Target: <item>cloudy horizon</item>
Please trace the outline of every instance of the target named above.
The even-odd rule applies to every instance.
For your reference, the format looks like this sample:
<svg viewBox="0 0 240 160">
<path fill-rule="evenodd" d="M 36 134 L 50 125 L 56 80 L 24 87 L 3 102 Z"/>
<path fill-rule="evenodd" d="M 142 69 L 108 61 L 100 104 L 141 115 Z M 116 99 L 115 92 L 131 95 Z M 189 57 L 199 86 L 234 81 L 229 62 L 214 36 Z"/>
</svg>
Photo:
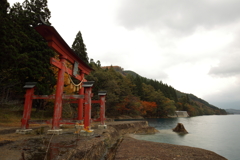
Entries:
<svg viewBox="0 0 240 160">
<path fill-rule="evenodd" d="M 236 0 L 181 0 L 183 1 L 175 0 L 168 1 L 160 0 L 153 0 L 149 1 L 143 0 L 105 0 L 101 1 L 93 0 L 86 1 L 80 0 L 74 0 L 70 1 L 49 1 L 48 5 L 51 12 L 51 17 L 50 21 L 52 25 L 69 45 L 71 47 L 78 31 L 81 31 L 87 50 L 89 59 L 99 60 L 102 66 L 106 66 L 115 65 L 120 66 L 126 70 L 131 70 L 146 78 L 157 80 L 167 84 L 184 93 L 191 93 L 217 107 L 225 109 L 229 108 L 240 109 L 240 68 L 238 64 L 240 59 L 240 45 L 238 44 L 240 39 L 240 1 Z M 7 0 L 11 5 L 15 2 L 23 3 L 23 0 Z"/>
</svg>

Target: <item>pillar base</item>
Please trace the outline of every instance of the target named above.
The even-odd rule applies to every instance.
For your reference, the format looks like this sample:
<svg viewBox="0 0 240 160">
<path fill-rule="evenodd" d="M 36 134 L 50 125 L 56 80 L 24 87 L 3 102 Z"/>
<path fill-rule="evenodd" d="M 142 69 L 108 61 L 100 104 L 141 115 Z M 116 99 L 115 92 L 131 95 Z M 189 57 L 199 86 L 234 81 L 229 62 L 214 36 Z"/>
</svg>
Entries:
<svg viewBox="0 0 240 160">
<path fill-rule="evenodd" d="M 30 134 L 32 131 L 32 129 L 17 129 L 16 132 L 18 134 Z"/>
<path fill-rule="evenodd" d="M 84 129 L 84 125 L 75 125 L 75 128 L 78 129 Z"/>
<path fill-rule="evenodd" d="M 94 130 L 90 130 L 86 131 L 87 130 L 81 130 L 80 132 L 80 136 L 92 136 L 94 134 Z"/>
<path fill-rule="evenodd" d="M 98 129 L 107 129 L 107 125 L 98 125 Z"/>
<path fill-rule="evenodd" d="M 48 130 L 47 133 L 48 134 L 52 134 L 59 135 L 63 133 L 62 129 L 56 129 L 52 130 Z"/>
<path fill-rule="evenodd" d="M 77 123 L 81 125 L 82 123 L 83 125 L 83 120 L 77 120 Z"/>
</svg>

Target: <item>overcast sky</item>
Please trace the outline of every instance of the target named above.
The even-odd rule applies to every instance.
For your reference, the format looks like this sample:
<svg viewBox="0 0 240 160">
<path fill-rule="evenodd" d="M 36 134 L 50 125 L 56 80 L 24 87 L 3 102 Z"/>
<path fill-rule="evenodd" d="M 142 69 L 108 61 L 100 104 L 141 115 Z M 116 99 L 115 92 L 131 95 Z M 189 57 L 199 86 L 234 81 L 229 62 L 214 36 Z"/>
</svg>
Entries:
<svg viewBox="0 0 240 160">
<path fill-rule="evenodd" d="M 159 80 L 169 85 L 182 92 L 191 93 L 201 98 L 218 107 L 223 109 L 230 108 L 240 109 L 240 1 L 238 0 L 131 0 L 71 0 L 67 1 L 63 0 L 49 0 L 48 5 L 51 12 L 51 17 L 50 21 L 55 28 L 67 43 L 71 47 L 78 31 L 81 31 L 85 45 L 86 45 L 89 58 L 95 61 L 99 60 L 103 66 L 115 65 L 120 66 L 126 70 L 131 70 L 146 78 Z M 15 2 L 23 3 L 23 0 L 7 0 L 11 5 Z"/>
</svg>

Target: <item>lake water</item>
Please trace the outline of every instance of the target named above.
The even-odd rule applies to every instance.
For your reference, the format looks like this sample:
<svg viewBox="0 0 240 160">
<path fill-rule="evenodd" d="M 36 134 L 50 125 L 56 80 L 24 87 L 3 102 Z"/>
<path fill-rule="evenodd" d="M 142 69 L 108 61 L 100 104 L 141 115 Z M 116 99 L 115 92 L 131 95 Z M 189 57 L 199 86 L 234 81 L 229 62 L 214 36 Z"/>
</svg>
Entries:
<svg viewBox="0 0 240 160">
<path fill-rule="evenodd" d="M 200 116 L 188 118 L 151 119 L 147 119 L 149 126 L 155 127 L 161 132 L 154 135 L 133 135 L 134 138 L 144 140 L 165 143 L 180 145 L 190 146 L 205 149 L 210 150 L 230 160 L 240 160 L 240 115 L 225 115 L 221 116 L 217 115 L 211 116 Z M 172 131 L 172 128 L 176 127 L 177 123 L 183 123 L 186 130 L 190 133 L 186 134 L 179 134 Z"/>
</svg>

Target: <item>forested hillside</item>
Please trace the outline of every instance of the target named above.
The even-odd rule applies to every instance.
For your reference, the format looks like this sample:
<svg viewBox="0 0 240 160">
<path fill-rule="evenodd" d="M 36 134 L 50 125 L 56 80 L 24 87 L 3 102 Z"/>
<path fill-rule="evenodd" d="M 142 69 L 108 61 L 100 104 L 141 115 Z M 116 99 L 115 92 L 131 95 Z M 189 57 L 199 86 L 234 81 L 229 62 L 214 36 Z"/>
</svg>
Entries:
<svg viewBox="0 0 240 160">
<path fill-rule="evenodd" d="M 146 117 L 165 117 L 170 114 L 172 114 L 177 110 L 183 110 L 188 112 L 190 116 L 204 115 L 219 114 L 226 114 L 225 110 L 220 109 L 197 97 L 191 94 L 186 94 L 176 90 L 173 87 L 163 83 L 163 82 L 142 77 L 136 73 L 132 71 L 124 71 L 122 67 L 116 66 L 109 66 L 101 67 L 100 63 L 95 63 L 92 59 L 90 65 L 95 70 L 86 79 L 95 81 L 95 85 L 94 90 L 95 93 L 100 90 L 106 90 L 108 94 L 107 97 L 107 116 L 118 116 L 122 114 L 132 116 L 136 116 L 140 115 Z"/>
</svg>

